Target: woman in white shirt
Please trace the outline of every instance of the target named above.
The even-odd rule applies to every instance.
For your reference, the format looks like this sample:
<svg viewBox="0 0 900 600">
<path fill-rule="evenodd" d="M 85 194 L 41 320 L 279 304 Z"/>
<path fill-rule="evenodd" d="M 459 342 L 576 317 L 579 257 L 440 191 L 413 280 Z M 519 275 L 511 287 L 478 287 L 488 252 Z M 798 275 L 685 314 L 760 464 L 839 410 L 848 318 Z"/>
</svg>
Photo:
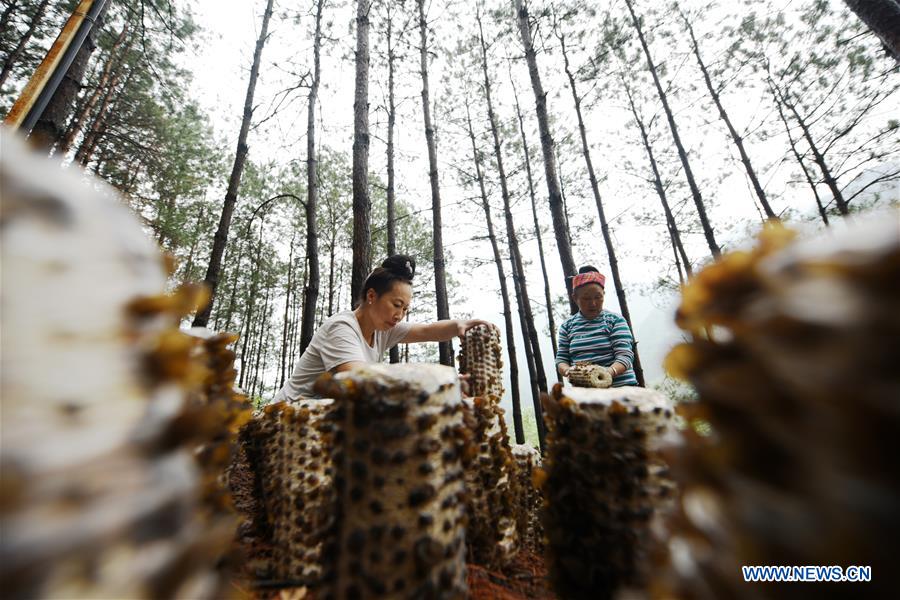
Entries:
<svg viewBox="0 0 900 600">
<path fill-rule="evenodd" d="M 348 370 L 364 363 L 381 362 L 385 351 L 399 343 L 436 342 L 447 341 L 456 336 L 463 336 L 467 330 L 474 326 L 487 323 L 481 320 L 443 320 L 432 323 L 411 323 L 404 321 L 412 296 L 412 282 L 415 271 L 415 260 L 408 256 L 396 255 L 388 258 L 368 276 L 363 286 L 359 305 L 355 310 L 338 313 L 327 319 L 315 333 L 309 345 L 295 365 L 291 376 L 275 396 L 275 401 L 314 397 L 313 385 L 318 377 L 327 372 L 335 373 Z"/>
</svg>

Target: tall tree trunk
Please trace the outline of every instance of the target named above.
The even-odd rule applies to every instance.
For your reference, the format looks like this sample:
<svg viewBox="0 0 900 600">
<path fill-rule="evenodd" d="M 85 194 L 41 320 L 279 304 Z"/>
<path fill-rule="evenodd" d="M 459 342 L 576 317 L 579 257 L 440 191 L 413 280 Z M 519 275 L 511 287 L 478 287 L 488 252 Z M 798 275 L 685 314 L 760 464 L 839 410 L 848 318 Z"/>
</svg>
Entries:
<svg viewBox="0 0 900 600">
<path fill-rule="evenodd" d="M 601 231 L 606 248 L 611 272 L 617 297 L 622 314 L 633 334 L 632 346 L 634 354 L 633 368 L 639 385 L 643 387 L 645 383 L 637 346 L 636 333 L 627 303 L 626 293 L 619 271 L 618 263 L 599 189 L 598 181 L 594 170 L 581 109 L 581 98 L 577 92 L 576 82 L 570 66 L 565 41 L 565 36 L 559 32 L 558 36 L 564 60 L 564 69 L 569 82 L 575 108 L 582 145 L 582 150 L 601 226 Z"/>
<path fill-rule="evenodd" d="M 848 205 L 841 191 L 837 185 L 837 182 L 827 163 L 824 155 L 820 150 L 812 137 L 809 126 L 799 112 L 795 105 L 787 98 L 787 94 L 778 89 L 773 82 L 773 88 L 777 94 L 782 105 L 788 108 L 793 115 L 803 134 L 804 138 L 809 146 L 815 162 L 819 168 L 822 174 L 824 182 L 832 193 L 835 202 L 841 215 L 845 216 L 849 214 L 849 210 Z"/>
<path fill-rule="evenodd" d="M 472 127 L 468 101 L 466 101 L 466 111 L 468 130 L 472 146 L 477 178 L 487 225 L 489 238 L 497 271 L 503 305 L 503 312 L 506 335 L 506 342 L 509 359 L 509 368 L 515 438 L 518 445 L 525 442 L 518 377 L 518 365 L 516 353 L 509 295 L 501 256 L 493 225 L 491 211 L 486 192 L 481 167 L 481 157 L 477 147 Z M 532 376 L 532 395 L 540 401 L 539 391 L 536 382 L 536 377 Z M 526 341 L 526 348 L 530 347 Z"/>
<path fill-rule="evenodd" d="M 900 2 L 896 0 L 844 0 L 848 6 L 869 28 L 873 33 L 877 35 L 890 55 L 896 60 L 900 62 Z"/>
<path fill-rule="evenodd" d="M 329 281 L 328 312 L 329 316 L 334 314 L 335 286 L 334 277 L 335 279 L 335 257 L 336 235 L 337 224 L 332 220 L 332 235 L 329 253 Z"/>
<path fill-rule="evenodd" d="M 636 108 L 630 87 L 624 76 L 619 75 L 629 101 L 631 111 L 639 128 L 643 145 L 649 160 L 654 178 L 654 187 L 661 202 L 667 223 L 667 225 L 676 255 L 681 257 L 681 263 L 689 277 L 693 275 L 691 263 L 684 248 L 675 218 L 671 210 L 649 139 L 644 123 Z"/>
<path fill-rule="evenodd" d="M 204 309 L 198 312 L 193 321 L 193 326 L 205 327 L 208 321 L 215 301 L 222 256 L 227 242 L 230 224 L 236 201 L 242 175 L 249 148 L 247 144 L 247 139 L 254 109 L 253 100 L 260 67 L 262 52 L 268 36 L 268 28 L 273 10 L 273 0 L 267 0 L 260 31 L 256 44 L 244 105 L 242 121 L 239 133 L 235 159 L 223 205 L 223 209 L 215 235 L 209 263 L 204 281 L 210 287 L 210 301 Z"/>
<path fill-rule="evenodd" d="M 441 204 L 435 140 L 430 109 L 427 57 L 427 27 L 424 11 L 424 0 L 417 0 L 419 20 L 420 42 L 420 66 L 422 82 L 422 98 L 424 122 L 429 161 L 429 174 L 432 196 L 434 265 L 437 311 L 438 320 L 449 319 L 449 307 L 446 283 L 445 265 L 442 236 Z M 452 342 L 439 343 L 440 363 L 451 367 L 454 363 Z"/>
<path fill-rule="evenodd" d="M 19 39 L 18 43 L 14 47 L 7 56 L 0 71 L 0 89 L 9 76 L 14 65 L 18 60 L 43 18 L 49 0 L 41 0 L 37 6 L 29 23 L 26 30 Z M 8 12 L 12 9 L 15 3 L 11 3 L 3 15 L 3 25 L 0 29 L 5 30 L 7 24 L 9 20 Z"/>
<path fill-rule="evenodd" d="M 548 275 L 544 253 L 533 182 L 530 154 L 524 127 L 524 122 L 518 101 L 517 92 L 514 84 L 512 84 L 515 106 L 523 147 L 527 180 L 534 224 L 535 235 L 537 242 L 544 286 L 545 301 L 547 308 L 548 325 L 554 356 L 558 353 L 557 339 L 557 332 L 556 328 Z M 561 377 L 557 370 L 557 379 L 561 382 Z"/>
<path fill-rule="evenodd" d="M 119 53 L 118 50 L 128 35 L 130 25 L 126 22 L 110 50 L 99 77 L 97 84 L 71 121 L 64 135 L 57 146 L 59 153 L 64 154 L 68 152 L 74 141 L 81 132 L 88 117 L 107 88 L 114 88 L 118 82 L 118 77 L 114 78 L 114 73 L 123 68 L 125 57 L 131 46 L 132 38 Z"/>
<path fill-rule="evenodd" d="M 707 68 L 701 56 L 698 43 L 692 25 L 683 13 L 681 15 L 687 28 L 692 45 L 692 50 L 700 68 L 708 91 L 719 113 L 720 117 L 725 124 L 730 136 L 738 151 L 754 191 L 767 217 L 773 219 L 778 218 L 772 209 L 744 147 L 743 140 L 733 125 L 723 105 L 719 94 L 712 82 Z"/>
<path fill-rule="evenodd" d="M 305 206 L 306 226 L 306 254 L 308 262 L 307 283 L 304 292 L 304 305 L 302 317 L 300 344 L 300 353 L 303 353 L 311 341 L 313 334 L 315 316 L 314 311 L 319 299 L 320 280 L 317 225 L 318 183 L 317 160 L 315 141 L 315 110 L 320 79 L 321 22 L 324 0 L 317 0 L 314 44 L 314 56 L 313 77 L 308 97 L 307 128 L 307 201 Z M 354 205 L 356 193 L 355 173 L 356 167 L 356 155 L 354 149 Z"/>
<path fill-rule="evenodd" d="M 269 306 L 271 286 L 266 286 L 263 308 L 260 314 L 260 318 L 259 322 L 254 371 L 253 376 L 253 386 L 258 395 L 262 395 L 261 385 L 259 385 L 259 375 L 260 365 L 265 362 L 267 355 L 267 347 L 265 334 L 268 329 L 269 317 L 270 317 Z"/>
<path fill-rule="evenodd" d="M 193 269 L 196 246 L 198 242 L 201 228 L 205 220 L 206 207 L 202 207 L 198 215 L 194 228 L 188 257 L 186 261 L 182 280 L 184 284 L 192 280 L 191 273 Z"/>
<path fill-rule="evenodd" d="M 285 295 L 285 306 L 283 326 L 283 332 L 281 348 L 280 367 L 280 373 L 278 387 L 281 388 L 286 377 L 286 372 L 288 367 L 286 363 L 289 343 L 290 315 L 289 316 L 292 299 L 293 273 L 293 262 L 294 254 L 295 234 L 292 234 L 289 253 L 287 280 Z"/>
<path fill-rule="evenodd" d="M 107 117 L 117 98 L 124 90 L 116 90 L 122 73 L 116 73 L 104 90 L 102 99 L 93 117 L 92 121 L 73 158 L 73 162 L 87 166 L 91 159 L 107 126 Z M 133 71 L 129 70 L 126 82 L 130 80 Z"/>
<path fill-rule="evenodd" d="M 685 284 L 685 278 L 682 269 L 682 262 L 678 253 L 672 228 L 667 224 L 667 231 L 669 232 L 671 244 L 672 246 L 675 264 L 679 280 L 679 284 L 682 289 Z"/>
<path fill-rule="evenodd" d="M 662 86 L 639 20 L 633 8 L 633 0 L 625 0 L 635 29 L 645 56 L 648 67 L 667 118 L 671 134 L 677 150 L 701 223 L 708 246 L 713 257 L 717 258 L 721 253 L 720 248 L 716 242 L 712 227 L 707 216 L 704 201 L 694 178 L 687 153 L 682 143 L 673 114 Z"/>
<path fill-rule="evenodd" d="M 782 104 L 774 86 L 770 85 L 770 91 L 772 91 L 774 101 L 781 121 L 785 128 L 792 153 L 800 166 L 805 178 L 813 193 L 819 214 L 826 226 L 829 226 L 827 213 L 818 191 L 817 186 L 803 160 L 797 148 L 796 143 L 791 132 L 790 124 L 784 112 Z"/>
<path fill-rule="evenodd" d="M 225 312 L 223 320 L 224 325 L 223 330 L 228 331 L 231 329 L 235 306 L 240 272 L 245 253 L 249 248 L 250 242 L 248 237 L 242 243 L 239 239 L 239 250 L 237 262 L 233 264 L 231 268 L 233 273 L 232 282 L 229 300 Z"/>
<path fill-rule="evenodd" d="M 568 228 L 560 190 L 553 147 L 554 143 L 550 132 L 546 101 L 546 94 L 543 89 L 536 61 L 536 55 L 531 35 L 528 12 L 524 4 L 524 0 L 514 0 L 519 32 L 524 49 L 534 96 L 544 161 L 545 177 L 548 189 L 549 203 L 555 235 L 567 291 L 570 301 L 570 310 L 572 314 L 578 311 L 571 294 L 571 279 L 577 272 L 572 252 Z"/>
<path fill-rule="evenodd" d="M 241 355 L 241 367 L 240 376 L 238 382 L 239 387 L 244 387 L 246 377 L 250 367 L 250 357 L 248 351 L 249 347 L 249 343 L 252 338 L 254 311 L 254 307 L 258 288 L 263 234 L 263 223 L 261 222 L 260 227 L 260 231 L 256 255 L 253 268 L 251 275 L 251 285 L 247 299 L 247 307 L 244 320 L 242 324 L 244 331 Z"/>
<path fill-rule="evenodd" d="M 90 58 L 96 47 L 96 36 L 103 26 L 105 21 L 105 15 L 111 2 L 104 0 L 104 4 L 97 14 L 96 19 L 79 49 L 67 71 L 32 130 L 30 136 L 32 143 L 39 147 L 50 149 L 56 145 L 64 133 L 67 120 L 72 109 L 81 86 Z"/>
<path fill-rule="evenodd" d="M 498 172 L 504 209 L 504 214 L 514 286 L 522 324 L 522 331 L 526 349 L 530 346 L 532 358 L 529 362 L 529 368 L 533 383 L 532 387 L 536 384 L 539 392 L 547 392 L 547 383 L 539 341 L 533 317 L 524 269 L 513 219 L 497 121 L 493 108 L 490 79 L 487 61 L 487 52 L 480 15 L 477 15 L 482 58 L 482 68 L 484 80 L 484 91 Z M 545 430 L 540 401 L 540 393 L 533 395 L 533 402 L 541 450 L 545 448 Z"/>
<path fill-rule="evenodd" d="M 89 164 L 107 130 L 109 123 L 109 115 L 115 112 L 115 108 L 127 87 L 135 71 L 129 68 L 122 86 L 118 85 L 121 74 L 117 74 L 110 83 L 98 108 L 88 131 L 75 154 L 73 161 L 85 167 Z M 94 170 L 95 174 L 99 173 L 103 158 L 97 160 Z M 123 188 L 123 193 L 130 193 Z"/>
<path fill-rule="evenodd" d="M 563 213 L 565 222 L 565 229 L 569 244 L 572 245 L 572 239 L 570 222 L 565 185 L 565 178 L 563 175 L 562 166 L 562 162 L 559 155 L 559 145 L 554 145 L 554 154 L 558 180 Z"/>
<path fill-rule="evenodd" d="M 390 1 L 387 5 L 386 35 L 388 59 L 388 97 L 387 166 L 387 255 L 391 256 L 397 253 L 396 246 L 395 191 L 394 150 L 394 132 L 396 120 L 396 112 L 394 86 L 394 62 L 396 58 L 394 51 L 392 38 L 393 26 L 391 7 Z M 389 351 L 389 363 L 400 363 L 399 346 L 394 346 Z"/>
<path fill-rule="evenodd" d="M 291 357 L 288 365 L 293 366 L 300 354 L 299 346 L 298 325 L 302 325 L 302 312 L 305 307 L 304 301 L 295 301 L 293 320 L 293 329 L 291 337 Z M 301 290 L 305 290 L 308 270 L 306 263 L 306 257 L 303 257 L 301 282 L 299 288 Z M 297 294 L 295 289 L 295 298 L 303 296 Z"/>
<path fill-rule="evenodd" d="M 480 15 L 476 15 L 479 28 L 479 39 L 481 48 L 484 91 L 498 172 L 504 209 L 504 214 L 511 262 L 513 266 L 513 277 L 516 292 L 521 311 L 525 318 L 524 338 L 530 343 L 535 361 L 535 374 L 539 388 L 542 392 L 547 390 L 547 385 L 539 342 L 530 303 L 525 272 L 512 215 L 510 198 L 502 152 L 502 146 L 491 94 L 492 90 L 488 67 L 487 50 Z"/>
<path fill-rule="evenodd" d="M 351 308 L 356 306 L 366 278 L 371 268 L 371 241 L 370 220 L 371 206 L 368 187 L 368 162 L 369 140 L 368 99 L 369 55 L 368 37 L 370 0 L 357 0 L 357 16 L 356 71 L 354 105 L 354 133 L 352 171 L 353 209 L 353 253 L 351 277 Z"/>
</svg>

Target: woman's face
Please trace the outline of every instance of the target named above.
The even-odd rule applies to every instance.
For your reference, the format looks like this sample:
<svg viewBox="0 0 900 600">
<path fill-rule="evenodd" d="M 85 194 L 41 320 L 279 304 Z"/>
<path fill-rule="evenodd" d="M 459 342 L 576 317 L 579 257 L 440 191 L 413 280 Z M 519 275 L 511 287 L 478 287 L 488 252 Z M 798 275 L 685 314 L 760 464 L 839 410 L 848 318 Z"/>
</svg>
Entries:
<svg viewBox="0 0 900 600">
<path fill-rule="evenodd" d="M 588 319 L 593 319 L 599 316 L 603 306 L 604 296 L 604 289 L 599 284 L 591 283 L 577 289 L 574 294 L 575 301 L 582 315 Z"/>
<path fill-rule="evenodd" d="M 410 305 L 412 293 L 412 286 L 405 282 L 396 281 L 390 290 L 378 297 L 373 289 L 367 290 L 367 302 L 372 301 L 367 306 L 376 330 L 383 331 L 391 329 L 405 317 Z"/>
</svg>

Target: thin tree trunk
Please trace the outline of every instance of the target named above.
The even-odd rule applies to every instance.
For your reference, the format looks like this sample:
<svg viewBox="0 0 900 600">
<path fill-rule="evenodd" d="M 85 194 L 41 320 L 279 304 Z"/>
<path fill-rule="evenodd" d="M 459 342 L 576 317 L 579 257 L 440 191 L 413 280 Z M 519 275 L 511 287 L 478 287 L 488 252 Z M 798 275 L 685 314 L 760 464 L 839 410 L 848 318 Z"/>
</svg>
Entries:
<svg viewBox="0 0 900 600">
<path fill-rule="evenodd" d="M 103 26 L 105 21 L 105 15 L 111 3 L 106 0 L 102 0 L 106 3 L 97 12 L 96 21 L 90 29 L 83 43 L 40 117 L 39 117 L 30 135 L 31 142 L 38 147 L 50 149 L 56 145 L 65 131 L 65 127 L 79 91 L 91 56 L 96 47 L 96 36 Z"/>
<path fill-rule="evenodd" d="M 241 353 L 241 370 L 238 385 L 243 388 L 248 370 L 249 372 L 250 357 L 248 353 L 249 343 L 252 337 L 253 328 L 254 306 L 258 288 L 259 270 L 261 259 L 261 253 L 263 233 L 263 223 L 261 223 L 258 243 L 256 257 L 251 275 L 251 285 L 247 300 L 247 307 L 243 324 L 244 330 L 243 341 Z"/>
<path fill-rule="evenodd" d="M 514 83 L 512 85 L 517 117 L 524 151 L 526 173 L 534 223 L 534 229 L 537 242 L 544 286 L 545 301 L 547 308 L 548 324 L 554 356 L 558 353 L 557 339 L 557 333 L 553 311 L 553 305 L 544 253 L 533 182 L 530 154 L 524 127 L 524 122 L 518 101 L 517 94 Z M 557 379 L 561 382 L 561 377 L 557 370 Z"/>
<path fill-rule="evenodd" d="M 118 86 L 120 75 L 115 76 L 104 96 L 103 100 L 94 117 L 88 132 L 84 137 L 74 157 L 73 162 L 78 163 L 85 167 L 89 164 L 109 125 L 109 115 L 114 114 L 114 110 L 127 87 L 134 73 L 134 69 L 129 69 L 122 85 Z M 94 169 L 95 174 L 99 173 L 103 157 L 97 163 Z M 123 192 L 128 193 L 124 188 Z"/>
<path fill-rule="evenodd" d="M 422 83 L 422 99 L 425 131 L 429 161 L 429 174 L 432 196 L 434 265 L 437 311 L 437 319 L 442 320 L 450 318 L 446 283 L 445 264 L 442 237 L 441 203 L 434 131 L 431 119 L 427 62 L 427 27 L 424 11 L 424 0 L 417 0 L 419 20 L 420 42 L 420 64 Z M 454 362 L 452 343 L 448 341 L 439 343 L 440 364 L 453 366 Z"/>
<path fill-rule="evenodd" d="M 564 60 L 564 69 L 569 82 L 575 108 L 582 145 L 582 150 L 601 226 L 601 230 L 606 248 L 613 281 L 622 314 L 633 334 L 632 346 L 634 355 L 633 368 L 639 385 L 643 387 L 645 383 L 637 346 L 636 333 L 627 303 L 626 293 L 619 271 L 618 263 L 599 189 L 598 181 L 594 170 L 581 109 L 581 99 L 578 95 L 575 79 L 571 70 L 565 43 L 565 36 L 558 33 Z"/>
<path fill-rule="evenodd" d="M 546 94 L 543 89 L 537 65 L 535 51 L 531 36 L 528 13 L 523 0 L 515 0 L 515 7 L 519 32 L 524 48 L 533 92 L 535 97 L 536 115 L 538 120 L 551 215 L 566 287 L 570 301 L 570 310 L 572 314 L 578 311 L 571 294 L 571 279 L 577 272 L 572 252 L 570 238 L 557 175 L 556 162 L 553 149 L 554 143 L 550 133 L 546 102 Z"/>
<path fill-rule="evenodd" d="M 260 364 L 266 360 L 267 352 L 267 346 L 265 336 L 269 319 L 269 304 L 271 287 L 266 285 L 266 291 L 264 301 L 263 308 L 260 314 L 257 343 L 256 344 L 256 352 L 253 379 L 253 387 L 261 397 L 261 386 L 258 385 Z"/>
<path fill-rule="evenodd" d="M 517 297 L 524 341 L 527 350 L 530 344 L 532 357 L 528 364 L 532 380 L 532 388 L 536 384 L 539 392 L 547 392 L 547 381 L 540 347 L 529 298 L 525 273 L 512 214 L 510 200 L 502 154 L 502 150 L 496 118 L 493 108 L 490 80 L 487 61 L 487 52 L 480 15 L 477 15 L 482 58 L 482 68 L 484 80 L 484 90 L 492 136 L 504 209 L 504 214 L 515 292 Z M 540 393 L 533 395 L 533 401 L 540 446 L 543 451 L 545 445 L 545 430 L 540 401 Z"/>
<path fill-rule="evenodd" d="M 712 227 L 708 219 L 703 199 L 694 177 L 687 153 L 682 143 L 673 114 L 662 86 L 639 20 L 633 8 L 633 0 L 626 0 L 626 5 L 631 16 L 632 22 L 637 34 L 659 97 L 664 109 L 672 136 L 695 204 L 704 234 L 712 256 L 716 258 L 720 256 L 721 251 L 715 239 Z"/>
<path fill-rule="evenodd" d="M 124 57 L 130 48 L 132 39 L 123 49 L 121 53 L 116 52 L 128 35 L 129 26 L 127 21 L 109 52 L 109 56 L 105 62 L 96 86 L 71 121 L 64 135 L 57 146 L 59 153 L 64 155 L 71 147 L 75 139 L 81 132 L 88 116 L 94 108 L 104 90 L 108 87 L 116 87 L 119 78 L 113 78 L 115 66 L 117 71 L 123 68 Z"/>
<path fill-rule="evenodd" d="M 392 42 L 392 21 L 391 4 L 390 1 L 387 5 L 387 31 L 388 73 L 388 120 L 387 143 L 387 255 L 391 256 L 397 253 L 396 244 L 395 196 L 394 149 L 394 132 L 396 120 L 396 111 L 394 89 L 394 62 L 396 58 Z M 389 363 L 400 363 L 399 347 L 395 346 L 389 350 Z"/>
<path fill-rule="evenodd" d="M 675 264 L 679 280 L 679 283 L 682 288 L 685 284 L 685 278 L 682 269 L 682 263 L 679 256 L 677 249 L 675 240 L 672 228 L 667 224 L 667 230 L 669 233 L 672 246 Z"/>
<path fill-rule="evenodd" d="M 354 106 L 354 132 L 352 174 L 353 202 L 353 253 L 351 277 L 351 308 L 356 306 L 366 278 L 371 268 L 371 240 L 370 221 L 371 205 L 368 187 L 368 161 L 369 139 L 368 100 L 369 55 L 368 35 L 370 6 L 368 0 L 357 0 L 357 17 L 356 72 Z"/>
<path fill-rule="evenodd" d="M 784 112 L 783 107 L 778 95 L 773 86 L 770 86 L 778 112 L 780 119 L 784 126 L 788 137 L 789 143 L 792 153 L 800 166 L 805 178 L 813 193 L 819 214 L 826 226 L 830 226 L 826 210 L 818 192 L 817 186 L 804 162 L 802 157 L 797 149 L 796 144 L 790 129 L 790 125 Z"/>
<path fill-rule="evenodd" d="M 671 210 L 658 168 L 644 123 L 636 108 L 630 88 L 624 76 L 619 76 L 626 92 L 631 110 L 640 131 L 643 145 L 648 157 L 654 177 L 654 186 L 663 208 L 675 252 L 681 256 L 681 263 L 689 277 L 693 275 L 691 264 L 684 248 L 674 215 Z"/>
<path fill-rule="evenodd" d="M 563 213 L 565 221 L 565 229 L 569 244 L 572 245 L 572 239 L 570 221 L 567 201 L 567 197 L 565 189 L 565 178 L 562 171 L 562 162 L 559 155 L 559 146 L 555 144 L 554 151 L 555 161 L 559 183 L 559 187 Z"/>
<path fill-rule="evenodd" d="M 493 254 L 499 280 L 505 326 L 507 350 L 509 357 L 509 368 L 515 438 L 518 445 L 525 442 L 518 377 L 518 365 L 516 353 L 509 295 L 501 256 L 493 225 L 491 211 L 486 192 L 481 167 L 481 161 L 480 154 L 477 148 L 469 111 L 468 101 L 466 101 L 466 111 L 468 130 L 471 142 L 477 177 L 480 192 Z M 531 377 L 533 396 L 539 398 L 539 391 L 536 384 L 536 377 Z"/>
<path fill-rule="evenodd" d="M 245 239 L 242 244 L 239 239 L 239 250 L 237 262 L 232 266 L 233 276 L 230 296 L 223 320 L 224 324 L 223 330 L 227 331 L 231 329 L 235 306 L 240 271 L 244 256 L 250 244 L 249 239 Z"/>
<path fill-rule="evenodd" d="M 315 141 L 315 110 L 321 73 L 320 68 L 321 23 L 324 0 L 317 0 L 316 21 L 314 44 L 314 60 L 313 77 L 308 97 L 307 162 L 307 200 L 305 208 L 306 224 L 306 254 L 308 262 L 307 283 L 304 292 L 304 306 L 302 320 L 300 342 L 300 354 L 304 352 L 312 339 L 314 326 L 314 311 L 319 299 L 320 278 L 318 248 L 318 235 L 316 222 L 318 198 L 318 183 L 317 160 Z M 356 157 L 354 151 L 354 174 L 356 168 Z M 354 175 L 354 205 L 356 192 Z"/>
<path fill-rule="evenodd" d="M 205 220 L 205 214 L 206 210 L 204 206 L 199 213 L 195 225 L 188 257 L 185 266 L 183 277 L 182 279 L 184 283 L 191 281 L 191 273 L 193 269 L 196 246 L 199 238 L 201 227 Z"/>
<path fill-rule="evenodd" d="M 206 307 L 195 316 L 192 326 L 206 326 L 215 301 L 222 256 L 227 242 L 230 224 L 236 201 L 244 166 L 249 149 L 247 142 L 253 111 L 253 100 L 260 67 L 262 52 L 268 36 L 268 28 L 273 10 L 273 0 L 267 0 L 259 36 L 257 40 L 244 105 L 242 121 L 239 133 L 236 154 L 223 205 L 223 209 L 215 235 L 209 263 L 205 278 L 206 283 L 210 289 L 210 300 Z"/>
<path fill-rule="evenodd" d="M 14 48 L 9 53 L 4 62 L 2 69 L 0 69 L 0 89 L 6 81 L 14 65 L 18 60 L 22 52 L 34 34 L 42 19 L 49 0 L 41 0 L 37 7 L 25 31 Z M 9 11 L 11 11 L 15 3 L 11 3 L 3 15 L 3 24 L 0 30 L 5 30 L 7 24 L 9 20 Z"/>
<path fill-rule="evenodd" d="M 895 60 L 900 61 L 900 2 L 896 0 L 844 0 L 848 6 L 869 28 L 882 42 L 885 48 Z"/>
<path fill-rule="evenodd" d="M 293 321 L 293 331 L 291 337 L 292 343 L 290 365 L 293 366 L 300 354 L 298 330 L 298 324 L 301 324 L 302 318 L 302 312 L 305 308 L 305 299 L 302 301 L 295 301 Z M 306 263 L 306 257 L 304 257 L 302 265 L 303 265 L 302 275 L 299 290 L 305 290 L 308 270 Z M 295 298 L 299 296 L 295 292 Z"/>
<path fill-rule="evenodd" d="M 683 13 L 682 18 L 686 25 L 691 40 L 693 52 L 703 75 L 707 89 L 718 110 L 720 117 L 727 127 L 730 136 L 738 151 L 754 191 L 767 217 L 773 219 L 779 218 L 772 209 L 744 147 L 743 140 L 733 125 L 723 105 L 719 94 L 712 82 L 707 68 L 701 56 L 698 43 L 695 36 L 693 28 Z"/>
<path fill-rule="evenodd" d="M 334 285 L 335 265 L 335 259 L 336 231 L 337 225 L 333 220 L 332 225 L 332 236 L 329 254 L 329 282 L 328 311 L 329 316 L 334 314 L 335 284 Z"/>
<path fill-rule="evenodd" d="M 295 238 L 295 233 L 292 235 L 289 252 L 288 270 L 285 297 L 285 305 L 282 342 L 281 346 L 280 369 L 280 373 L 278 387 L 282 387 L 284 383 L 287 368 L 286 364 L 289 339 L 290 320 L 289 315 L 292 298 L 293 272 L 293 262 Z"/>
<path fill-rule="evenodd" d="M 795 105 L 789 101 L 784 93 L 776 87 L 775 90 L 779 97 L 782 104 L 790 110 L 801 129 L 804 137 L 813 155 L 814 161 L 817 165 L 822 173 L 824 182 L 832 193 L 835 202 L 841 215 L 845 216 L 849 214 L 849 209 L 841 191 L 837 186 L 837 182 L 826 162 L 825 157 L 818 148 L 813 139 L 808 125 L 800 114 Z"/>
<path fill-rule="evenodd" d="M 105 130 L 107 123 L 107 116 L 115 100 L 122 91 L 116 91 L 122 73 L 116 73 L 103 93 L 103 97 L 90 125 L 73 158 L 73 162 L 86 166 L 90 161 Z M 125 82 L 130 81 L 132 71 L 128 71 L 128 77 Z"/>
</svg>

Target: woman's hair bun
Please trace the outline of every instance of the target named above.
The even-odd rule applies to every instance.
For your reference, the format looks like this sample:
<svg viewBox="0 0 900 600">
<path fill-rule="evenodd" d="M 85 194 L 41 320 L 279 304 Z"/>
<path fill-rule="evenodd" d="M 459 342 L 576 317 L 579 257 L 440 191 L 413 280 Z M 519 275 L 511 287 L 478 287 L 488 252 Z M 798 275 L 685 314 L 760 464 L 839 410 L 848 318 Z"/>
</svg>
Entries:
<svg viewBox="0 0 900 600">
<path fill-rule="evenodd" d="M 578 273 L 581 274 L 591 272 L 599 272 L 599 270 L 595 267 L 591 265 L 586 265 L 581 267 L 580 266 Z"/>
<path fill-rule="evenodd" d="M 415 259 L 407 255 L 398 255 L 389 256 L 382 262 L 381 267 L 387 270 L 397 276 L 410 281 L 414 278 L 416 265 Z"/>
</svg>

